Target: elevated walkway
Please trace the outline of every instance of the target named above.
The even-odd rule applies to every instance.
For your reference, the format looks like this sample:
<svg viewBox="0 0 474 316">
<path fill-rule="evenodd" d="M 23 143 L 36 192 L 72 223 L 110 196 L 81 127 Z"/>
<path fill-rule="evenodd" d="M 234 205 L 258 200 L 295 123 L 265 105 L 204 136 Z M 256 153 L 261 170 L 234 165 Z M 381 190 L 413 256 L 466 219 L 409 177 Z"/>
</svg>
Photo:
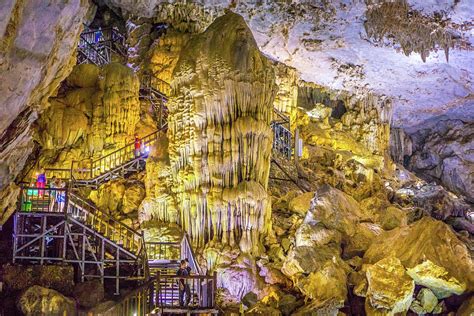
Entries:
<svg viewBox="0 0 474 316">
<path fill-rule="evenodd" d="M 77 268 L 80 281 L 97 278 L 103 282 L 112 281 L 116 294 L 120 294 L 120 283 L 124 280 L 145 280 L 148 276 L 148 264 L 143 235 L 124 224 L 115 220 L 67 189 L 53 189 L 23 188 L 21 192 L 20 209 L 14 214 L 13 245 L 13 263 L 43 264 L 66 263 L 74 264 Z M 53 202 L 58 194 L 64 198 L 64 203 Z"/>
<path fill-rule="evenodd" d="M 125 59 L 127 55 L 127 50 L 125 42 L 125 37 L 119 32 L 117 28 L 111 27 L 95 29 L 91 29 L 87 28 L 81 33 L 77 51 L 77 64 L 90 63 L 101 66 L 111 63 L 115 55 L 118 59 Z"/>
<path fill-rule="evenodd" d="M 160 129 L 142 138 L 141 137 L 142 151 L 139 155 L 136 155 L 134 142 L 128 144 L 111 153 L 94 160 L 89 159 L 81 161 L 73 161 L 70 169 L 50 168 L 45 169 L 47 178 L 50 179 L 54 176 L 65 181 L 69 181 L 72 188 L 88 187 L 96 190 L 102 184 L 116 178 L 125 178 L 131 174 L 143 171 L 145 167 L 150 148 L 156 141 L 161 133 L 166 132 L 166 125 Z"/>
<path fill-rule="evenodd" d="M 24 187 L 21 192 L 20 207 L 14 216 L 13 239 L 13 262 L 32 264 L 59 264 L 64 263 L 73 264 L 76 268 L 78 280 L 100 279 L 107 289 L 113 289 L 116 295 L 120 295 L 124 284 L 129 286 L 137 282 L 141 283 L 117 302 L 103 315 L 152 315 L 189 313 L 198 314 L 219 314 L 215 301 L 216 285 L 216 274 L 210 276 L 203 273 L 196 259 L 188 237 L 185 233 L 180 240 L 175 242 L 145 242 L 142 234 L 102 212 L 93 205 L 80 197 L 70 189 L 42 189 L 34 187 Z M 191 294 L 189 306 L 180 306 L 178 281 L 182 279 L 189 285 Z M 184 258 L 188 259 L 192 275 L 187 277 L 176 277 L 179 261 Z M 64 196 L 64 204 L 53 202 L 58 195 Z"/>
</svg>

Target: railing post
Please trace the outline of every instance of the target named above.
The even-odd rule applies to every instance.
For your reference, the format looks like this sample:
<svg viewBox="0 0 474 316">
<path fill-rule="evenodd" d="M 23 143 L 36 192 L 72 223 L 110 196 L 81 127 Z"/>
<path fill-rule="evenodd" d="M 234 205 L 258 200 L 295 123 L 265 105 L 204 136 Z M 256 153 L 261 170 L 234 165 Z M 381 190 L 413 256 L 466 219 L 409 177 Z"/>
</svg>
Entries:
<svg viewBox="0 0 474 316">
<path fill-rule="evenodd" d="M 64 193 L 65 194 L 64 207 L 64 214 L 67 215 L 69 206 L 69 190 L 66 186 Z M 57 191 L 56 196 L 58 193 Z"/>
<path fill-rule="evenodd" d="M 157 272 L 156 281 L 156 296 L 155 301 L 157 305 L 162 306 L 162 295 L 160 295 L 161 290 L 160 286 L 161 282 L 161 275 L 160 271 Z"/>
<path fill-rule="evenodd" d="M 215 297 L 217 290 L 217 273 L 218 272 L 214 271 L 213 276 L 213 283 L 211 299 L 212 300 L 211 303 L 212 306 L 210 307 L 214 308 L 215 306 Z"/>
</svg>

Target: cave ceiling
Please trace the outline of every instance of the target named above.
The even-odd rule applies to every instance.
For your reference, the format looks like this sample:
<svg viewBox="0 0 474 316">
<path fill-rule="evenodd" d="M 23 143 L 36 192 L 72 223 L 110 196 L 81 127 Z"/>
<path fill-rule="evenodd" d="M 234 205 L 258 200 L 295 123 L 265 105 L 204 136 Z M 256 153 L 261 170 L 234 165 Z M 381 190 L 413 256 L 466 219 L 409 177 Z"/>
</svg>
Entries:
<svg viewBox="0 0 474 316">
<path fill-rule="evenodd" d="M 369 90 L 392 98 L 394 103 L 393 126 L 407 128 L 415 128 L 427 120 L 446 115 L 451 118 L 473 119 L 474 115 L 473 73 L 474 67 L 474 32 L 473 28 L 474 4 L 472 0 L 426 1 L 415 0 L 403 1 L 350 1 L 346 0 L 328 1 L 207 1 L 203 0 L 191 2 L 173 1 L 156 1 L 105 0 L 111 8 L 125 16 L 154 17 L 175 25 L 182 24 L 193 25 L 194 31 L 204 30 L 214 18 L 229 8 L 242 15 L 250 27 L 260 48 L 267 56 L 298 69 L 303 80 L 334 88 L 364 93 Z"/>
</svg>

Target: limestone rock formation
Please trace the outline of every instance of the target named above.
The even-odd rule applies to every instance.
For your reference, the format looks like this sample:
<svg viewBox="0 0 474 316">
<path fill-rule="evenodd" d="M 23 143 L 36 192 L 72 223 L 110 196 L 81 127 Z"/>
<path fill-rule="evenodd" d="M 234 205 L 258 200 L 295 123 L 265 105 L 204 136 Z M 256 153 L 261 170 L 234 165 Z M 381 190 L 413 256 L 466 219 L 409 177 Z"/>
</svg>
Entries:
<svg viewBox="0 0 474 316">
<path fill-rule="evenodd" d="M 391 151 L 392 155 L 396 161 L 402 164 L 410 170 L 414 171 L 417 175 L 429 181 L 435 180 L 453 192 L 465 196 L 470 202 L 474 202 L 474 184 L 473 180 L 474 175 L 473 160 L 471 152 L 474 148 L 474 124 L 468 120 L 464 121 L 461 119 L 450 119 L 445 117 L 441 117 L 425 123 L 422 128 L 413 132 L 400 130 L 395 130 L 391 139 Z"/>
<path fill-rule="evenodd" d="M 124 221 L 131 226 L 137 226 L 138 222 L 138 211 L 141 203 L 145 197 L 145 189 L 141 181 L 132 179 L 119 179 L 110 181 L 104 184 L 96 191 L 92 191 L 89 197 L 100 210 L 119 220 Z"/>
<path fill-rule="evenodd" d="M 406 272 L 414 279 L 415 283 L 426 287 L 430 289 L 435 293 L 436 297 L 441 299 L 455 294 L 460 295 L 466 290 L 466 284 L 457 280 L 455 277 L 450 276 L 449 272 L 445 268 L 438 266 L 429 260 L 407 270 Z"/>
<path fill-rule="evenodd" d="M 80 1 L 74 1 L 70 3 L 57 3 L 53 1 L 8 1 L 2 8 L 2 18 L 0 24 L 0 50 L 2 61 L 0 71 L 2 75 L 1 94 L 1 103 L 6 105 L 0 109 L 0 133 L 2 133 L 27 106 L 33 106 L 37 109 L 42 109 L 45 105 L 44 101 L 52 94 L 71 69 L 75 62 L 74 53 L 88 7 L 87 3 Z"/>
<path fill-rule="evenodd" d="M 367 297 L 367 301 L 373 308 L 382 310 L 390 314 L 402 313 L 408 311 L 412 301 L 412 297 L 415 287 L 414 281 L 409 277 L 399 259 L 391 257 L 388 257 L 383 259 L 367 269 L 367 278 L 368 282 Z"/>
<path fill-rule="evenodd" d="M 416 313 L 421 314 L 425 314 L 433 312 L 437 312 L 435 310 L 438 304 L 438 298 L 434 295 L 432 291 L 426 288 L 422 288 L 419 292 L 416 297 L 416 300 L 413 301 L 410 307 L 410 309 Z"/>
<path fill-rule="evenodd" d="M 75 301 L 54 290 L 38 286 L 32 286 L 23 293 L 19 299 L 17 306 L 26 316 L 41 315 L 61 316 L 64 315 L 74 315 L 76 312 Z"/>
<path fill-rule="evenodd" d="M 74 290 L 74 294 L 73 292 L 74 297 L 81 306 L 88 307 L 93 307 L 99 304 L 104 298 L 104 285 L 98 280 L 92 280 L 76 284 Z"/>
<path fill-rule="evenodd" d="M 314 196 L 314 192 L 306 192 L 306 193 L 299 195 L 295 197 L 290 201 L 288 206 L 290 211 L 303 215 L 305 215 L 309 209 L 310 208 L 311 200 L 312 200 Z"/>
<path fill-rule="evenodd" d="M 132 141 L 136 131 L 141 136 L 145 136 L 136 130 L 140 117 L 140 104 L 138 98 L 139 82 L 137 77 L 130 68 L 117 63 L 111 63 L 100 68 L 91 64 L 76 65 L 57 96 L 49 100 L 51 105 L 40 117 L 37 123 L 37 138 L 42 147 L 42 151 L 39 159 L 42 166 L 62 168 L 70 168 L 72 161 L 82 161 L 88 158 L 99 157 L 115 150 Z"/>
<path fill-rule="evenodd" d="M 0 146 L 1 164 L 8 167 L 0 172 L 0 194 L 2 198 L 0 204 L 0 226 L 8 219 L 13 210 L 10 200 L 19 192 L 3 180 L 13 181 L 24 167 L 28 157 L 35 149 L 32 139 L 32 130 L 31 125 L 41 111 L 48 106 L 47 101 L 48 97 L 53 94 L 63 79 L 67 76 L 75 62 L 74 53 L 77 43 L 88 8 L 88 3 L 83 1 L 73 1 L 69 3 L 58 3 L 54 1 L 8 1 L 2 4 L 0 15 L 0 74 L 2 79 L 0 83 L 0 118 Z"/>
<path fill-rule="evenodd" d="M 46 265 L 32 265 L 28 266 L 20 265 L 12 265 L 8 264 L 3 266 L 3 279 L 6 289 L 16 291 L 21 290 L 25 290 L 30 287 L 37 286 L 50 288 L 58 291 L 63 294 L 68 295 L 72 293 L 74 286 L 74 270 L 72 266 Z"/>
<path fill-rule="evenodd" d="M 229 13 L 219 18 L 203 33 L 190 40 L 183 51 L 174 72 L 173 91 L 169 104 L 169 148 L 174 190 L 181 210 L 180 223 L 195 241 L 201 244 L 210 240 L 220 240 L 223 244 L 238 245 L 244 251 L 257 251 L 260 237 L 270 230 L 270 203 L 266 190 L 269 172 L 272 137 L 270 126 L 273 99 L 275 94 L 274 75 L 269 61 L 259 52 L 250 30 L 240 16 Z"/>
<path fill-rule="evenodd" d="M 371 263 L 375 263 L 382 259 L 393 256 L 399 259 L 406 268 L 415 269 L 413 273 L 419 269 L 422 275 L 426 264 L 428 267 L 432 265 L 427 263 L 417 268 L 414 268 L 428 260 L 434 264 L 432 269 L 427 269 L 427 279 L 435 278 L 433 282 L 442 282 L 451 278 L 455 278 L 457 282 L 449 282 L 456 284 L 465 284 L 467 290 L 472 290 L 474 285 L 474 264 L 470 254 L 465 244 L 459 240 L 450 227 L 442 222 L 428 217 L 423 217 L 422 219 L 408 226 L 397 228 L 387 232 L 383 233 L 373 241 L 372 245 L 368 248 L 364 255 L 364 262 Z M 456 293 L 463 292 L 462 290 Z"/>
</svg>

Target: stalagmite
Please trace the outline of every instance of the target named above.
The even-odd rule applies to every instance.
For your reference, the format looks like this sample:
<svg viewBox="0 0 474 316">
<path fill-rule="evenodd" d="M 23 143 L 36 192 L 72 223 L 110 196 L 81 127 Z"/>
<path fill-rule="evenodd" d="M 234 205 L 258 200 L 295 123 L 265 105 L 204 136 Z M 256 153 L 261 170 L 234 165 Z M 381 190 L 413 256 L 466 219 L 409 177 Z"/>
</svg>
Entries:
<svg viewBox="0 0 474 316">
<path fill-rule="evenodd" d="M 174 193 L 179 203 L 179 221 L 195 242 L 202 244 L 212 240 L 231 245 L 239 245 L 242 251 L 258 251 L 259 238 L 271 229 L 270 222 L 271 204 L 266 191 L 269 173 L 272 136 L 270 126 L 273 110 L 273 101 L 276 93 L 274 72 L 270 62 L 260 53 L 250 31 L 240 15 L 229 13 L 218 19 L 203 33 L 190 40 L 182 52 L 174 72 L 172 87 L 172 96 L 169 102 L 169 149 Z"/>
</svg>

